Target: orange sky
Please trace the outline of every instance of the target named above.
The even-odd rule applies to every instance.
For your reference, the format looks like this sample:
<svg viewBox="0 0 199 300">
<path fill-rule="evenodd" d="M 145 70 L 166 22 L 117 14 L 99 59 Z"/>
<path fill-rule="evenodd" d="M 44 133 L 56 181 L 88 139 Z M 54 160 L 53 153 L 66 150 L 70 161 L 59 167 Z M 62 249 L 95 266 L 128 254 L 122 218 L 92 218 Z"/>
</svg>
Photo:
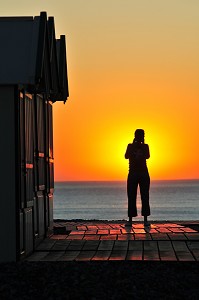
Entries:
<svg viewBox="0 0 199 300">
<path fill-rule="evenodd" d="M 150 147 L 151 157 L 148 162 L 149 171 L 152 179 L 178 179 L 199 178 L 199 159 L 198 155 L 199 143 L 198 135 L 199 119 L 199 1 L 191 0 L 150 0 L 142 0 L 138 1 L 128 0 L 94 0 L 90 1 L 80 0 L 67 1 L 59 0 L 59 5 L 54 0 L 16 1 L 7 0 L 2 6 L 3 15 L 38 15 L 40 11 L 44 10 L 55 17 L 56 35 L 65 34 L 67 39 L 67 49 L 69 88 L 70 96 L 66 104 L 60 103 L 54 103 L 54 143 L 55 165 L 55 180 L 126 180 L 128 169 L 128 161 L 124 159 L 124 154 L 127 144 L 133 140 L 133 135 L 136 128 L 145 128 L 146 141 Z"/>
</svg>

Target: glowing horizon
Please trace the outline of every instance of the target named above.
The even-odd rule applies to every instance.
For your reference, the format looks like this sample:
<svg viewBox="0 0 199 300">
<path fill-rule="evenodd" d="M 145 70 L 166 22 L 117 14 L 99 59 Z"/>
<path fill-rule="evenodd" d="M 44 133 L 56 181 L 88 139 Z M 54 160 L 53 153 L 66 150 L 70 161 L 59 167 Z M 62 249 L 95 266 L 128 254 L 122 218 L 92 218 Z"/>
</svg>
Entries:
<svg viewBox="0 0 199 300">
<path fill-rule="evenodd" d="M 54 114 L 54 137 L 55 181 L 91 181 L 126 180 L 128 169 L 128 161 L 123 158 L 128 143 L 132 142 L 135 128 L 143 128 L 145 132 L 145 142 L 149 144 L 151 157 L 147 162 L 151 180 L 199 179 L 199 158 L 197 154 L 199 143 L 197 136 L 199 124 L 199 54 L 199 2 L 192 0 L 138 1 L 124 0 L 95 0 L 87 2 L 82 0 L 76 0 L 69 2 L 60 0 L 59 5 L 51 0 L 47 2 L 36 0 L 32 3 L 22 0 L 16 2 L 9 0 L 2 4 L 2 15 L 37 15 L 44 10 L 55 18 L 57 37 L 61 34 L 65 34 L 67 41 L 67 50 L 69 89 L 70 96 L 65 105 L 58 103 L 53 104 Z"/>
<path fill-rule="evenodd" d="M 199 178 L 199 159 L 192 155 L 196 146 L 197 125 L 198 119 L 197 114 L 199 90 L 196 78 L 199 73 L 199 62 L 198 57 L 199 41 L 196 37 L 199 30 L 199 23 L 196 19 L 195 6 L 191 7 L 181 2 L 178 6 L 173 4 L 159 4 L 156 0 L 152 6 L 145 1 L 140 4 L 132 4 L 127 0 L 127 7 L 121 6 L 119 11 L 119 5 L 122 1 L 115 1 L 115 10 L 111 13 L 111 4 L 106 4 L 107 12 L 100 10 L 103 6 L 98 3 L 95 11 L 96 2 L 91 6 L 89 15 L 84 11 L 89 20 L 80 21 L 83 28 L 79 27 L 80 38 L 79 49 L 83 56 L 79 61 L 80 65 L 75 73 L 72 67 L 76 81 L 76 87 L 73 91 L 73 77 L 69 76 L 69 86 L 73 93 L 64 108 L 59 104 L 54 107 L 55 116 L 60 117 L 64 109 L 68 110 L 66 126 L 71 132 L 66 131 L 66 139 L 62 144 L 65 155 L 64 162 L 65 167 L 62 168 L 63 160 L 57 160 L 61 154 L 56 135 L 58 124 L 55 130 L 55 179 L 59 180 L 63 178 L 70 180 L 125 180 L 128 172 L 128 161 L 123 158 L 127 144 L 133 140 L 133 135 L 136 128 L 145 128 L 146 141 L 149 145 L 151 157 L 147 162 L 151 179 L 186 179 Z M 99 16 L 95 14 L 98 6 Z M 68 52 L 68 59 L 70 64 L 70 52 Z M 103 22 L 99 19 L 103 14 Z M 189 141 L 187 146 L 187 136 Z"/>
</svg>

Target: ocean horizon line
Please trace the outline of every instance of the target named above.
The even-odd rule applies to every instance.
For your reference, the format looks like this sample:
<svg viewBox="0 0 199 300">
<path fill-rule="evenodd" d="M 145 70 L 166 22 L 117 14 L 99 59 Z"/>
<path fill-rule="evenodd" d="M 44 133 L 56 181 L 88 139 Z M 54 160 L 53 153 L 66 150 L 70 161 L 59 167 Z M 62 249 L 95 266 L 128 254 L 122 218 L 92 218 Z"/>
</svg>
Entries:
<svg viewBox="0 0 199 300">
<path fill-rule="evenodd" d="M 92 183 L 99 182 L 103 183 L 120 182 L 126 182 L 125 178 L 124 180 L 56 180 L 53 182 L 58 183 L 62 183 L 66 182 L 73 183 L 77 182 L 79 183 L 83 182 L 81 183 L 90 183 L 94 182 Z M 185 181 L 183 182 L 194 181 L 199 181 L 199 178 L 194 178 L 192 179 L 151 179 L 151 182 L 181 182 Z"/>
</svg>

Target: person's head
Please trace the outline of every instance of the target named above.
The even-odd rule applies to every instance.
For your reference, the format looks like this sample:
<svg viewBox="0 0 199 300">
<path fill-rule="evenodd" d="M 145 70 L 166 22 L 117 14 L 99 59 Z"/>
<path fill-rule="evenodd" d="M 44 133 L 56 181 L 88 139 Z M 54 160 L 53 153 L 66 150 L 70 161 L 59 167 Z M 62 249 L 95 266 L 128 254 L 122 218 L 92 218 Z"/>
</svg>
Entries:
<svg viewBox="0 0 199 300">
<path fill-rule="evenodd" d="M 134 138 L 135 136 L 134 140 L 137 142 L 139 142 L 144 143 L 144 139 L 145 133 L 143 129 L 136 129 L 135 133 L 134 134 Z"/>
</svg>

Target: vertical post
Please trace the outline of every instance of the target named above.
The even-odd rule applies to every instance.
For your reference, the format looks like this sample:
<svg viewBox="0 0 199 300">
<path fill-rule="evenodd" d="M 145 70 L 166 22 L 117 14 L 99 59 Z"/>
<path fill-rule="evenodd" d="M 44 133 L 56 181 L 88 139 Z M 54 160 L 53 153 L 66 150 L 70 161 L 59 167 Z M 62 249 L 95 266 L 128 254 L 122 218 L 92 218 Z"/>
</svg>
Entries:
<svg viewBox="0 0 199 300">
<path fill-rule="evenodd" d="M 16 113 L 15 108 L 17 99 L 15 99 L 15 86 L 0 86 L 0 142 L 1 140 L 0 153 L 1 162 L 0 169 L 0 184 L 1 188 L 0 211 L 0 238 L 1 242 L 0 253 L 0 261 L 16 261 L 17 257 L 17 236 L 18 224 L 16 210 L 17 201 L 16 164 L 16 155 L 17 151 L 16 138 Z"/>
</svg>

